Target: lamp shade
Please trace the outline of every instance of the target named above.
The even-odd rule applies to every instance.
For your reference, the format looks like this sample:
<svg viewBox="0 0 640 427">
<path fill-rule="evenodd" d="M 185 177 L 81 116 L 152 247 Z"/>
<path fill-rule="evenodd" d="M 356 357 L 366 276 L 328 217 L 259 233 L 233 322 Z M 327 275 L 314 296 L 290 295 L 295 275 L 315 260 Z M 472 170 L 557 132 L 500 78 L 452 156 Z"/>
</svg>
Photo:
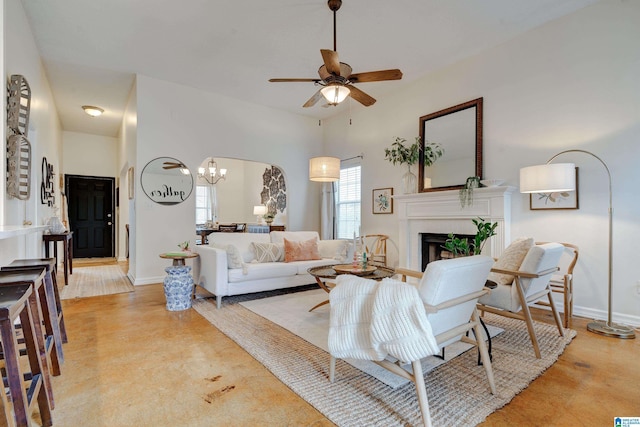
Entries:
<svg viewBox="0 0 640 427">
<path fill-rule="evenodd" d="M 527 167 L 520 169 L 520 193 L 547 193 L 565 191 L 574 191 L 576 187 L 576 179 L 575 164 L 571 163 L 557 163 L 553 164 L 547 164 Z"/>
<path fill-rule="evenodd" d="M 331 182 L 339 180 L 340 176 L 340 159 L 333 157 L 316 157 L 309 160 L 309 178 L 311 181 L 324 182 Z"/>
<path fill-rule="evenodd" d="M 342 102 L 350 93 L 350 88 L 340 85 L 329 85 L 321 89 L 322 94 L 330 105 L 336 105 Z"/>
<path fill-rule="evenodd" d="M 253 215 L 263 215 L 267 213 L 267 207 L 263 205 L 257 205 L 253 207 Z"/>
</svg>

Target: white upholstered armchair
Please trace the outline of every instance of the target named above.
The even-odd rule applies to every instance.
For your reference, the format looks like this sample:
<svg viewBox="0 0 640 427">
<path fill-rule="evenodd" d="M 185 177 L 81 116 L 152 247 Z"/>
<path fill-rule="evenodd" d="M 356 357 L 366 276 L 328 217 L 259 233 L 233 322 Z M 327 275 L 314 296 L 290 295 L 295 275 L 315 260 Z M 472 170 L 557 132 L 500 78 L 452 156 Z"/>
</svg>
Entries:
<svg viewBox="0 0 640 427">
<path fill-rule="evenodd" d="M 530 311 L 529 306 L 546 297 L 553 314 L 560 335 L 564 336 L 562 325 L 551 294 L 550 283 L 552 275 L 558 271 L 558 263 L 565 248 L 562 244 L 554 243 L 545 244 L 532 246 L 525 255 L 524 259 L 517 270 L 494 269 L 490 271 L 505 275 L 512 275 L 513 281 L 509 283 L 498 283 L 497 287 L 489 294 L 481 297 L 478 303 L 478 308 L 481 312 L 485 311 L 525 321 L 536 357 L 541 359 L 541 355 Z"/>
<path fill-rule="evenodd" d="M 420 282 L 414 295 L 421 301 L 432 333 L 436 343 L 436 350 L 457 341 L 463 340 L 477 346 L 480 352 L 484 368 L 488 379 L 491 392 L 496 393 L 495 384 L 489 354 L 481 330 L 476 304 L 479 298 L 487 293 L 484 287 L 494 260 L 486 256 L 473 256 L 467 257 L 431 262 L 424 273 L 403 269 L 395 269 L 402 276 L 403 282 L 386 279 L 380 286 L 393 286 L 404 287 L 409 285 L 405 283 L 407 276 L 421 278 Z M 374 362 L 396 374 L 414 382 L 423 419 L 426 426 L 432 426 L 421 363 L 419 359 L 403 361 L 412 363 L 412 374 L 401 368 L 401 362 L 393 363 L 388 360 L 373 360 Z M 334 380 L 336 359 L 332 350 L 329 373 L 330 381 Z M 334 312 L 337 305 L 332 298 L 332 328 L 334 324 Z M 481 339 L 472 339 L 465 334 L 472 329 L 475 336 Z M 329 295 L 333 296 L 340 284 Z M 331 331 L 329 347 L 331 351 Z M 374 286 L 370 282 L 367 286 Z"/>
</svg>

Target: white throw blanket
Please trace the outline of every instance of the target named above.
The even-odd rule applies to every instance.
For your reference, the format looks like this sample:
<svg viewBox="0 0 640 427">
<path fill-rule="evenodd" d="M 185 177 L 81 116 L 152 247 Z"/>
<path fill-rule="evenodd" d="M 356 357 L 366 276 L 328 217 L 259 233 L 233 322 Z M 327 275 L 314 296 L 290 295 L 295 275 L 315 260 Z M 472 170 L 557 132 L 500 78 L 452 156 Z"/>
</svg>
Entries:
<svg viewBox="0 0 640 427">
<path fill-rule="evenodd" d="M 330 292 L 330 325 L 328 343 L 330 353 L 337 358 L 350 358 L 379 361 L 390 355 L 403 362 L 410 362 L 438 353 L 439 349 L 417 289 L 412 285 L 392 279 L 385 279 L 379 282 L 350 275 L 339 275 L 336 280 L 337 286 Z"/>
</svg>

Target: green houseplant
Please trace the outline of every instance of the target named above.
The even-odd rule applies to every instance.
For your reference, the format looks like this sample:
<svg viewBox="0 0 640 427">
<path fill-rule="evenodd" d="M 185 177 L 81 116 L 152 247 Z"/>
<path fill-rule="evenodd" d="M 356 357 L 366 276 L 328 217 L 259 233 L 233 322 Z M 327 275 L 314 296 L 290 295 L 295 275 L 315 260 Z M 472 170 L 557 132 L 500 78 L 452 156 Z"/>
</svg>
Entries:
<svg viewBox="0 0 640 427">
<path fill-rule="evenodd" d="M 470 242 L 465 238 L 458 238 L 452 232 L 448 236 L 449 238 L 444 243 L 443 248 L 452 253 L 453 257 L 475 255 L 479 255 L 488 239 L 496 234 L 497 222 L 488 222 L 482 218 L 478 217 L 477 219 L 473 219 L 472 222 L 476 225 L 477 231 L 472 242 Z"/>
<path fill-rule="evenodd" d="M 444 154 L 444 150 L 439 144 L 426 142 L 422 148 L 421 137 L 415 137 L 414 143 L 410 145 L 406 145 L 407 139 L 396 137 L 390 148 L 385 148 L 385 159 L 394 165 L 399 164 L 407 164 L 408 170 L 403 176 L 403 193 L 407 194 L 417 192 L 417 179 L 411 170 L 411 166 L 419 161 L 422 152 L 425 166 L 430 166 L 439 158 Z"/>
<path fill-rule="evenodd" d="M 480 177 L 476 176 L 471 176 L 473 177 L 468 177 L 465 183 L 464 187 L 459 190 L 459 198 L 462 209 L 466 206 L 473 206 L 473 193 L 474 189 L 480 187 Z"/>
</svg>

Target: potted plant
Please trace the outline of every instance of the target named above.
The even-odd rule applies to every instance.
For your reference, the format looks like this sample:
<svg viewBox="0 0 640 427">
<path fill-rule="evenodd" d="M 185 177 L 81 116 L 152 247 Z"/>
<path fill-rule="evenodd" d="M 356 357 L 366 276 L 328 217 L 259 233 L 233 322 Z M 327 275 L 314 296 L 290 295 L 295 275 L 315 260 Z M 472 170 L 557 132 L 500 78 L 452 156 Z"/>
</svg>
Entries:
<svg viewBox="0 0 640 427">
<path fill-rule="evenodd" d="M 273 221 L 275 217 L 276 216 L 274 212 L 268 212 L 264 214 L 263 217 L 264 218 L 266 223 L 270 225 Z"/>
<path fill-rule="evenodd" d="M 390 148 L 385 148 L 385 159 L 394 165 L 398 164 L 406 164 L 409 170 L 404 174 L 402 179 L 403 185 L 403 193 L 407 194 L 417 192 L 417 177 L 411 172 L 411 166 L 420 160 L 421 151 L 424 151 L 423 156 L 425 166 L 430 166 L 439 158 L 444 154 L 444 150 L 439 144 L 426 142 L 422 148 L 421 137 L 415 137 L 415 142 L 410 145 L 405 145 L 407 139 L 396 137 Z"/>
<path fill-rule="evenodd" d="M 497 222 L 488 222 L 479 217 L 471 221 L 476 225 L 477 230 L 473 242 L 469 242 L 466 238 L 458 238 L 452 232 L 448 236 L 449 238 L 444 243 L 443 248 L 452 253 L 454 257 L 462 256 L 477 255 L 481 254 L 483 248 L 487 240 L 496 234 Z"/>
<path fill-rule="evenodd" d="M 473 177 L 468 177 L 465 183 L 464 187 L 459 190 L 459 198 L 462 209 L 466 206 L 473 206 L 473 193 L 474 189 L 480 187 L 480 177 L 476 176 L 471 176 Z"/>
</svg>

